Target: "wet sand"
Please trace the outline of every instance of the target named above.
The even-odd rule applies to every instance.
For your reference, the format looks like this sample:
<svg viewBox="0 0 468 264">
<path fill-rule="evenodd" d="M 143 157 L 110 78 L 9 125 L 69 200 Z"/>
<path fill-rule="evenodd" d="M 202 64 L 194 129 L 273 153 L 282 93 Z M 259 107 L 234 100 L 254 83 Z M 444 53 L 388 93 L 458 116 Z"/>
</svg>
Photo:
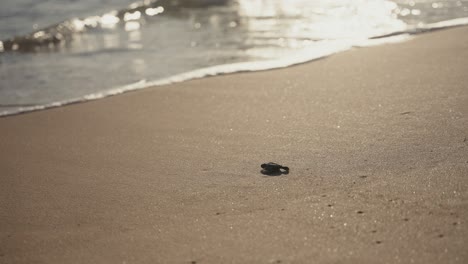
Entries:
<svg viewBox="0 0 468 264">
<path fill-rule="evenodd" d="M 0 118 L 0 263 L 468 263 L 468 61 L 468 27 L 461 27 L 420 35 L 407 42 L 352 50 L 317 61 L 285 69 L 208 78 L 134 92 L 101 100 L 15 116 Z M 269 160 L 283 164 L 291 169 L 290 174 L 270 177 L 260 174 L 260 164 Z"/>
</svg>

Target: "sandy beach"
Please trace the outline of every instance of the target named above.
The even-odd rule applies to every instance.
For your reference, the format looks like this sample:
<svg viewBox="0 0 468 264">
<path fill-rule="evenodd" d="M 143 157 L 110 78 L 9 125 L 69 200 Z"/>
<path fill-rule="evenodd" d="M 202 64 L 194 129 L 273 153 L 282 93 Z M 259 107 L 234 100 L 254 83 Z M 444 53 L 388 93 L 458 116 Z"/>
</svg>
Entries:
<svg viewBox="0 0 468 264">
<path fill-rule="evenodd" d="M 0 263 L 468 263 L 468 64 L 468 26 L 414 36 L 411 41 L 366 48 L 358 48 L 316 61 L 285 69 L 220 76 L 142 90 L 100 100 L 25 114 L 0 118 Z M 288 175 L 266 176 L 260 173 L 260 164 L 271 161 L 287 165 L 291 170 Z"/>
</svg>

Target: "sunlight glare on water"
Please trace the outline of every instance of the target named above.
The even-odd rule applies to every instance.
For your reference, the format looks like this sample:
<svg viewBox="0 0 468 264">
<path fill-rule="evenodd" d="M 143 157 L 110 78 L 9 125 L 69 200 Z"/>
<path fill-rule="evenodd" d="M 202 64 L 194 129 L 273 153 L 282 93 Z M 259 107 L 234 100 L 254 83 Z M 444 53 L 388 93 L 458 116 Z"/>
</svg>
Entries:
<svg viewBox="0 0 468 264">
<path fill-rule="evenodd" d="M 44 104 L 76 98 L 96 98 L 92 94 L 144 80 L 157 80 L 204 68 L 228 64 L 263 62 L 261 69 L 282 66 L 277 62 L 288 57 L 289 65 L 348 49 L 353 46 L 360 45 L 370 38 L 410 30 L 431 28 L 430 23 L 468 17 L 468 0 L 448 0 L 444 1 L 422 0 L 340 0 L 334 1 L 314 0 L 146 0 L 134 3 L 124 0 L 103 1 L 91 0 L 64 0 L 60 1 L 38 0 L 20 0 L 27 8 L 20 6 L 17 0 L 4 0 L 0 14 L 0 112 L 12 106 Z M 257 68 L 244 65 L 230 68 L 238 71 Z M 211 74 L 217 74 L 215 69 Z"/>
<path fill-rule="evenodd" d="M 263 0 L 239 0 L 239 12 L 240 16 L 248 21 L 249 31 L 253 34 L 262 34 L 265 36 L 301 39 L 307 38 L 316 40 L 321 39 L 356 38 L 366 38 L 396 30 L 403 30 L 407 24 L 398 19 L 394 11 L 398 7 L 395 3 L 388 1 L 356 0 L 327 1 L 287 0 L 261 1 Z"/>
<path fill-rule="evenodd" d="M 405 30 L 406 24 L 400 20 L 394 12 L 398 6 L 394 3 L 389 1 L 355 0 L 330 1 L 284 0 L 263 1 L 259 0 L 238 0 L 240 25 L 245 31 L 244 45 L 253 47 L 245 52 L 252 56 L 271 59 L 282 55 L 286 55 L 293 50 L 299 51 L 305 49 L 312 48 L 316 51 L 323 48 L 328 49 L 330 44 L 344 40 L 348 41 L 367 38 L 392 32 Z"/>
</svg>

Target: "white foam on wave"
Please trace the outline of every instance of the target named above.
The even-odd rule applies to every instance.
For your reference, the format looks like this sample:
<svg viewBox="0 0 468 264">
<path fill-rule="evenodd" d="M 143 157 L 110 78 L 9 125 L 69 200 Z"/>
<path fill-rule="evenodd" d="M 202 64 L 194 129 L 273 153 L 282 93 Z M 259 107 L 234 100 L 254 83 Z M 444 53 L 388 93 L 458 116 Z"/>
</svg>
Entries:
<svg viewBox="0 0 468 264">
<path fill-rule="evenodd" d="M 441 29 L 459 26 L 466 25 L 468 25 L 468 17 L 463 17 L 465 18 L 460 18 L 443 21 L 418 26 L 417 28 L 423 28 L 428 30 L 432 30 Z"/>
<path fill-rule="evenodd" d="M 354 47 L 366 47 L 392 43 L 402 42 L 412 38 L 412 35 L 429 31 L 459 26 L 468 25 L 468 17 L 427 24 L 411 28 L 403 32 L 395 32 L 386 36 L 367 39 L 351 39 L 335 41 L 331 41 L 319 49 L 306 49 L 295 52 L 285 58 L 270 60 L 237 63 L 214 66 L 191 71 L 166 78 L 151 81 L 143 80 L 127 85 L 110 89 L 105 91 L 91 94 L 78 98 L 41 105 L 22 107 L 12 110 L 8 110 L 0 112 L 0 116 L 12 115 L 62 106 L 70 104 L 85 102 L 100 99 L 111 96 L 156 86 L 160 86 L 213 76 L 244 72 L 262 71 L 283 68 L 312 61 L 326 57 L 336 53 L 348 50 Z"/>
</svg>

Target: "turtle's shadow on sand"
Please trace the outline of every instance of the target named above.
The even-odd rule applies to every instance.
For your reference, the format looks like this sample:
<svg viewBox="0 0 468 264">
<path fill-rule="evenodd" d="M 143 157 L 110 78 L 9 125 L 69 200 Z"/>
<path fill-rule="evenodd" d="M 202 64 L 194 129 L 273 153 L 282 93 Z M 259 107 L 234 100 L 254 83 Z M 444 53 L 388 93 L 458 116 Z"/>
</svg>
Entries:
<svg viewBox="0 0 468 264">
<path fill-rule="evenodd" d="M 285 170 L 287 171 L 282 170 L 273 172 L 270 172 L 266 170 L 263 169 L 259 172 L 262 174 L 268 176 L 280 176 L 289 174 L 289 171 Z"/>
</svg>

